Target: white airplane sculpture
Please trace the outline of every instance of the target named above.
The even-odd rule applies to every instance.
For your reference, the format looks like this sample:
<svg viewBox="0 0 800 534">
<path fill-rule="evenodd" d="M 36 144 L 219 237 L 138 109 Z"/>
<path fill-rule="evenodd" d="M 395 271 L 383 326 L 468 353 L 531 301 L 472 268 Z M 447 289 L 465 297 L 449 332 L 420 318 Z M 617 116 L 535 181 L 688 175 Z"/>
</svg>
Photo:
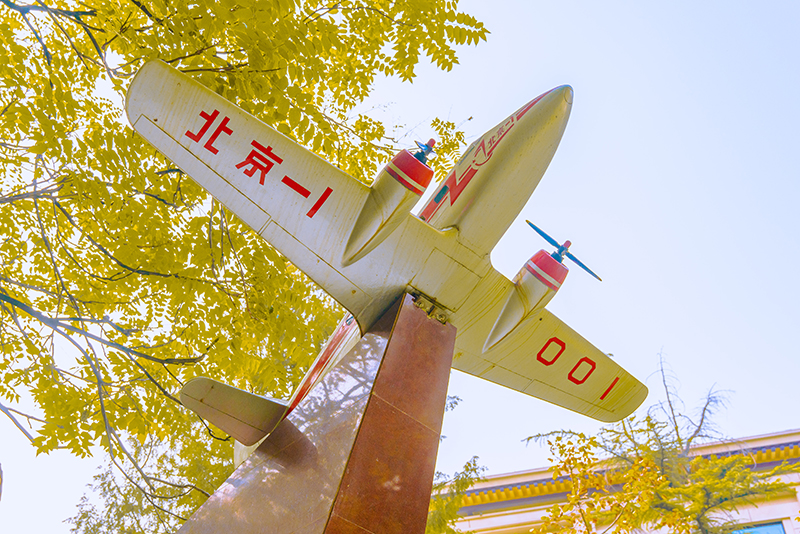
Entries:
<svg viewBox="0 0 800 534">
<path fill-rule="evenodd" d="M 433 172 L 424 162 L 433 142 L 428 142 L 416 156 L 405 150 L 397 154 L 368 187 L 182 73 L 158 61 L 150 61 L 137 74 L 128 91 L 127 114 L 134 129 L 258 233 L 349 311 L 288 403 L 259 397 L 207 379 L 195 379 L 184 387 L 181 401 L 247 445 L 265 437 L 300 401 L 319 379 L 404 292 L 412 293 L 433 317 L 456 326 L 454 368 L 603 421 L 616 421 L 632 413 L 647 397 L 646 387 L 545 308 L 562 284 L 568 271 L 561 261 L 564 255 L 576 261 L 567 249 L 536 229 L 559 249 L 551 254 L 539 250 L 510 281 L 491 266 L 490 253 L 537 186 L 559 144 L 571 110 L 573 92 L 570 86 L 560 86 L 530 101 L 472 144 L 417 217 L 409 212 L 430 183 Z"/>
</svg>

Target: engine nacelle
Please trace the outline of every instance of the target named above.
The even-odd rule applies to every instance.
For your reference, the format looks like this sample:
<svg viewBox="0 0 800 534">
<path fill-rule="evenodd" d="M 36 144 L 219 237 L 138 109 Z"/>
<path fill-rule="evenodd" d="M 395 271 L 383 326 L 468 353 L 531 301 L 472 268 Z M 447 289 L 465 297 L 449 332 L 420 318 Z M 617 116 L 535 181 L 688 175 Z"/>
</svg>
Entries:
<svg viewBox="0 0 800 534">
<path fill-rule="evenodd" d="M 544 308 L 560 288 L 568 273 L 568 268 L 554 258 L 543 249 L 533 255 L 512 280 L 514 285 L 484 345 L 484 353 L 496 345 L 511 333 L 526 318 Z"/>
<path fill-rule="evenodd" d="M 400 224 L 422 195 L 431 181 L 433 170 L 419 160 L 407 150 L 402 150 L 380 172 L 372 185 L 370 192 L 352 230 L 343 255 L 342 264 L 347 266 L 362 258 L 387 238 Z"/>
</svg>

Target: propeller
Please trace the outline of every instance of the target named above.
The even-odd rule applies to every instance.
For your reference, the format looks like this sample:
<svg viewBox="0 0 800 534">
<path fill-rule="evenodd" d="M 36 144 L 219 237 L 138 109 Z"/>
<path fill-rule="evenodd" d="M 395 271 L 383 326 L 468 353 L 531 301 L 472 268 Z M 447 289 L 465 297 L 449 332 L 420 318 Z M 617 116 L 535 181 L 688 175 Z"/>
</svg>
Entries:
<svg viewBox="0 0 800 534">
<path fill-rule="evenodd" d="M 568 240 L 561 244 L 559 243 L 545 232 L 529 221 L 526 220 L 527 224 L 532 228 L 551 245 L 558 249 L 550 255 L 561 264 L 565 256 L 598 280 L 602 281 L 602 279 L 572 254 L 568 251 L 572 243 Z"/>
<path fill-rule="evenodd" d="M 419 152 L 415 153 L 414 157 L 424 164 L 426 164 L 428 157 L 433 150 L 433 146 L 435 145 L 435 139 L 430 139 L 425 145 L 419 141 L 414 141 L 419 149 Z"/>
</svg>

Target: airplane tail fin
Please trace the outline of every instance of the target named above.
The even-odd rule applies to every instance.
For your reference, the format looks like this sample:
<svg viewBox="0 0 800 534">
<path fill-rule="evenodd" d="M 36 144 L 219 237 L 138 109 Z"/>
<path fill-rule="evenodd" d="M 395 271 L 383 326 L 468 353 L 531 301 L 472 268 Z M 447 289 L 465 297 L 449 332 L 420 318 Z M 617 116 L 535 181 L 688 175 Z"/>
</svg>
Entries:
<svg viewBox="0 0 800 534">
<path fill-rule="evenodd" d="M 230 435 L 235 439 L 245 445 L 253 445 L 269 434 L 283 418 L 287 410 L 287 403 L 280 400 L 256 395 L 205 377 L 198 377 L 187 382 L 180 391 L 180 400 L 185 406 Z"/>
</svg>

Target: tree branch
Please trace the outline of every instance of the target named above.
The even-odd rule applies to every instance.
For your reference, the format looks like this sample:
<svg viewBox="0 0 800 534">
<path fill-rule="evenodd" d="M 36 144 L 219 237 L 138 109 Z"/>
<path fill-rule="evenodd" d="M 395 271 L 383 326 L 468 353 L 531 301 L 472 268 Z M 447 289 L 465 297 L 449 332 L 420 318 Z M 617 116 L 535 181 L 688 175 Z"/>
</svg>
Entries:
<svg viewBox="0 0 800 534">
<path fill-rule="evenodd" d="M 25 436 L 32 444 L 34 440 L 32 435 L 28 432 L 14 416 L 11 412 L 11 409 L 7 407 L 0 403 L 0 409 L 13 423 Z"/>
<path fill-rule="evenodd" d="M 104 339 L 85 330 L 71 325 L 67 323 L 49 317 L 16 299 L 0 291 L 0 300 L 23 311 L 34 318 L 56 331 L 62 329 L 77 333 L 99 343 L 111 348 L 119 350 L 129 355 L 133 355 L 140 358 L 159 363 L 182 365 L 197 363 L 203 359 L 206 354 L 194 357 L 184 358 L 160 358 L 134 350 L 112 341 Z"/>
</svg>

